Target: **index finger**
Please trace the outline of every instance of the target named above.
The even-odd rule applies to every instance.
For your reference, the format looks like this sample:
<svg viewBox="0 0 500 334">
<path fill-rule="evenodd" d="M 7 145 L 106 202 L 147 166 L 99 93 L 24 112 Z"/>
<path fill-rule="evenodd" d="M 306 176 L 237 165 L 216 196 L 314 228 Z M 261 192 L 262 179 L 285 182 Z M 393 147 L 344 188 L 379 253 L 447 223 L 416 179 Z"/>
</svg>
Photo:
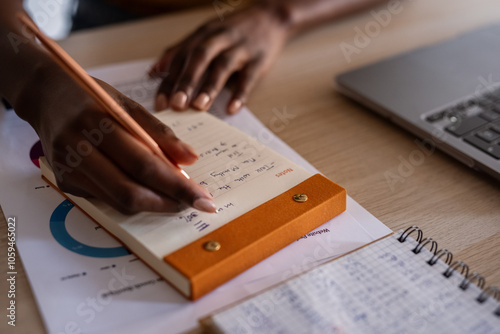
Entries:
<svg viewBox="0 0 500 334">
<path fill-rule="evenodd" d="M 104 139 L 99 149 L 105 155 L 121 170 L 138 184 L 177 201 L 181 202 L 200 210 L 210 212 L 215 212 L 215 205 L 210 195 L 207 190 L 192 180 L 186 178 L 175 165 L 166 163 L 158 157 L 150 152 L 142 143 L 138 141 L 123 129 L 117 128 L 114 135 Z"/>
</svg>

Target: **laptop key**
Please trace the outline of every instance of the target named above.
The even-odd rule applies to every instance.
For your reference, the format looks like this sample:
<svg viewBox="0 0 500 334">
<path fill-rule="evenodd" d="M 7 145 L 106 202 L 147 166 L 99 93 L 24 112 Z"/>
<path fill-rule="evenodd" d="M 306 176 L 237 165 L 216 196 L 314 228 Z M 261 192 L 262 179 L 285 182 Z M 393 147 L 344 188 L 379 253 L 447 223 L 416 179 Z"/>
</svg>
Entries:
<svg viewBox="0 0 500 334">
<path fill-rule="evenodd" d="M 500 113 L 499 113 L 495 111 L 490 109 L 491 110 L 486 110 L 481 113 L 480 116 L 488 121 L 493 121 L 497 119 L 500 119 Z"/>
<path fill-rule="evenodd" d="M 500 133 L 500 124 L 491 124 L 490 129 L 498 133 Z"/>
<path fill-rule="evenodd" d="M 476 136 L 489 143 L 490 143 L 500 138 L 500 133 L 495 132 L 490 129 L 485 129 L 478 131 L 476 134 Z"/>
<path fill-rule="evenodd" d="M 447 127 L 446 126 L 446 130 L 456 136 L 462 136 L 473 130 L 482 126 L 488 123 L 486 120 L 476 115 L 468 118 L 459 119 Z"/>
<path fill-rule="evenodd" d="M 496 159 L 500 159 L 500 145 L 498 144 L 491 144 L 483 140 L 475 135 L 470 135 L 464 138 L 464 140 L 470 144 L 471 144 L 479 149 L 484 152 L 488 154 Z"/>
</svg>

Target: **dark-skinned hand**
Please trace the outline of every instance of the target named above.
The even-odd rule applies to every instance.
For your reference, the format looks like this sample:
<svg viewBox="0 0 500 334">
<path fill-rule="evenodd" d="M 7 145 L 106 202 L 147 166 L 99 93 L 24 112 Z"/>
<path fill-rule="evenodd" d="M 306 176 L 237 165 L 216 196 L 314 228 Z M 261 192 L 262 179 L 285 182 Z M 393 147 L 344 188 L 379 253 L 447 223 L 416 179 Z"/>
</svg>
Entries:
<svg viewBox="0 0 500 334">
<path fill-rule="evenodd" d="M 174 164 L 167 164 L 154 154 L 99 107 L 93 99 L 72 80 L 55 72 L 49 82 L 35 94 L 18 106 L 19 112 L 33 115 L 29 120 L 41 139 L 44 152 L 56 175 L 58 186 L 62 191 L 71 193 L 79 196 L 99 198 L 123 213 L 129 214 L 143 211 L 166 212 L 175 212 L 188 205 L 207 212 L 215 212 L 213 201 L 207 190 L 184 176 Z M 123 95 L 102 81 L 98 81 L 151 136 L 176 164 L 193 164 L 197 159 L 197 155 L 189 145 L 179 140 L 170 129 L 153 116 L 141 106 Z M 51 88 L 51 94 L 42 93 Z M 24 107 L 32 110 L 23 112 Z"/>
<path fill-rule="evenodd" d="M 232 96 L 227 105 L 227 112 L 231 114 L 237 113 L 246 102 L 249 94 L 257 82 L 269 68 L 281 50 L 287 38 L 287 31 L 285 25 L 277 12 L 259 3 L 222 19 L 217 18 L 203 25 L 181 42 L 167 49 L 150 71 L 151 76 L 164 78 L 158 90 L 155 107 L 157 111 L 170 107 L 175 110 L 181 111 L 191 107 L 200 110 L 207 110 L 230 78 L 234 78 L 234 84 L 232 88 Z"/>
</svg>

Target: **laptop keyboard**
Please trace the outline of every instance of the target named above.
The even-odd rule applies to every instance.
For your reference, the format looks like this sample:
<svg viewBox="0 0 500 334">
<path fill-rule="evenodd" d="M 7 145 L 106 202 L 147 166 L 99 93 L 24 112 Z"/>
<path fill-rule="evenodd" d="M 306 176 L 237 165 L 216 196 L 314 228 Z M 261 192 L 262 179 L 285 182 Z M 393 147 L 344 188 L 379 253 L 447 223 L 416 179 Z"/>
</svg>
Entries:
<svg viewBox="0 0 500 334">
<path fill-rule="evenodd" d="M 467 143 L 481 150 L 496 159 L 500 159 L 500 88 L 486 92 L 481 95 L 475 96 L 468 100 L 459 103 L 447 109 L 432 114 L 426 117 L 427 121 L 444 127 L 447 132 L 462 139 Z"/>
</svg>

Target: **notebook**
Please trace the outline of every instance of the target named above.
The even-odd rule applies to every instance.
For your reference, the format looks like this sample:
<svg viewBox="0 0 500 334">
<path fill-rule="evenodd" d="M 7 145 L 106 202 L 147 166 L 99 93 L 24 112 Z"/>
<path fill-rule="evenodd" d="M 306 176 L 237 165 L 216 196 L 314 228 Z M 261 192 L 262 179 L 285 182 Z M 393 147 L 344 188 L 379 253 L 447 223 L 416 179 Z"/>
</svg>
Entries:
<svg viewBox="0 0 500 334">
<path fill-rule="evenodd" d="M 452 254 L 444 249 L 438 250 L 437 243 L 430 238 L 424 238 L 421 230 L 414 226 L 404 232 L 390 235 L 310 271 L 282 283 L 244 301 L 221 310 L 201 320 L 203 326 L 215 333 L 362 333 L 500 333 L 500 305 L 493 297 L 499 297 L 499 291 L 495 287 L 484 288 L 485 281 L 478 273 L 470 273 L 467 265 L 460 261 L 452 261 Z M 415 240 L 411 237 L 413 233 L 417 234 Z"/>
<path fill-rule="evenodd" d="M 216 214 L 205 213 L 189 208 L 175 214 L 155 213 L 141 213 L 131 216 L 123 215 L 101 201 L 64 194 L 72 202 L 119 240 L 168 282 L 185 296 L 194 300 L 205 294 L 346 210 L 346 191 L 320 174 L 313 175 L 252 138 L 208 113 L 192 111 L 182 112 L 165 111 L 155 115 L 172 129 L 180 139 L 193 146 L 199 154 L 199 159 L 194 165 L 182 167 L 193 180 L 207 188 L 213 197 L 218 208 Z M 56 178 L 47 161 L 42 157 L 40 164 L 43 177 L 52 185 L 56 185 Z"/>
</svg>

